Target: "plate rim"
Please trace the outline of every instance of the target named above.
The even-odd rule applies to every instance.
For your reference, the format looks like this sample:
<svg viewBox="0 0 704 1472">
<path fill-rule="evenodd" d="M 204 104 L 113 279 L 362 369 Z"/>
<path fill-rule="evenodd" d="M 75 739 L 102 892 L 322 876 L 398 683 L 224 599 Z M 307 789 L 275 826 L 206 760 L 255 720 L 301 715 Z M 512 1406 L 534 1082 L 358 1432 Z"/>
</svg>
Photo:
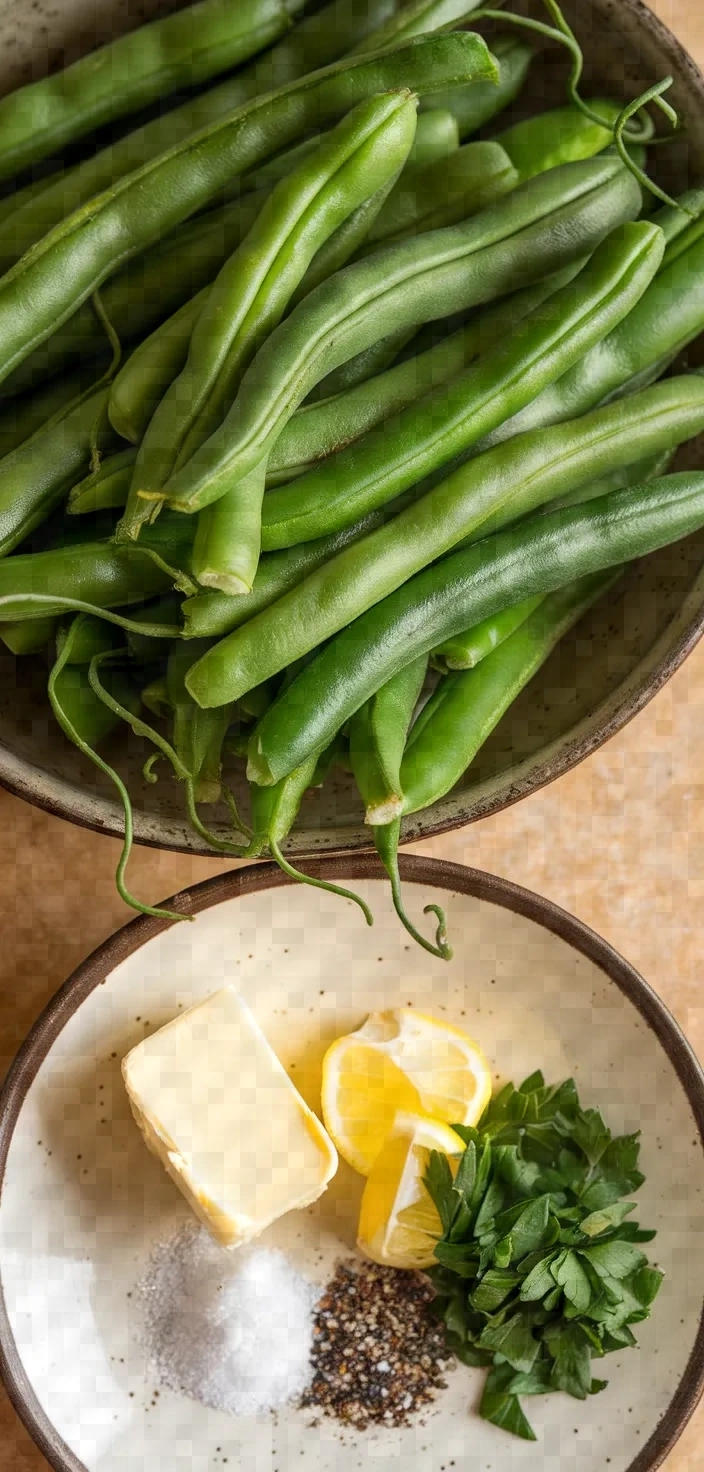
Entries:
<svg viewBox="0 0 704 1472">
<path fill-rule="evenodd" d="M 439 859 L 407 854 L 399 856 L 403 882 L 427 885 L 486 901 L 536 922 L 597 965 L 633 1005 L 662 1046 L 690 1103 L 701 1145 L 704 1150 L 704 1070 L 671 1012 L 647 981 L 610 943 L 579 918 L 544 896 L 487 871 Z M 9 1151 L 25 1098 L 43 1062 L 68 1021 L 97 987 L 105 983 L 110 972 L 150 940 L 179 922 L 141 915 L 116 930 L 75 969 L 43 1009 L 14 1058 L 0 1092 L 0 1207 Z M 15 1344 L 0 1276 L 0 1376 L 15 1412 L 55 1472 L 89 1472 L 56 1430 L 34 1392 Z M 696 1336 L 682 1376 L 663 1416 L 625 1472 L 655 1472 L 675 1445 L 704 1393 L 704 1303 Z M 269 861 L 214 876 L 180 891 L 165 902 L 174 912 L 194 916 L 223 902 L 265 890 L 287 887 L 295 883 Z M 357 854 L 336 858 L 323 857 L 306 865 L 312 874 L 332 880 L 385 879 L 384 869 L 375 854 Z"/>
</svg>

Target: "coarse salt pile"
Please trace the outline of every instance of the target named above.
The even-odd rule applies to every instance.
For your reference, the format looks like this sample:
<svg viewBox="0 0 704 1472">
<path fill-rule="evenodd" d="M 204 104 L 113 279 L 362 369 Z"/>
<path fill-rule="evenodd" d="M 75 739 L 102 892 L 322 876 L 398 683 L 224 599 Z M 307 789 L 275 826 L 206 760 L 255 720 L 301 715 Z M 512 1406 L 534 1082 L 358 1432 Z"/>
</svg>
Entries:
<svg viewBox="0 0 704 1472">
<path fill-rule="evenodd" d="M 321 1290 L 298 1274 L 281 1251 L 259 1247 L 230 1252 L 218 1246 L 204 1229 L 188 1222 L 169 1240 L 157 1245 L 138 1291 L 146 1353 L 162 1384 L 210 1407 L 241 1416 L 271 1410 L 300 1395 L 310 1381 L 314 1310 Z"/>
</svg>

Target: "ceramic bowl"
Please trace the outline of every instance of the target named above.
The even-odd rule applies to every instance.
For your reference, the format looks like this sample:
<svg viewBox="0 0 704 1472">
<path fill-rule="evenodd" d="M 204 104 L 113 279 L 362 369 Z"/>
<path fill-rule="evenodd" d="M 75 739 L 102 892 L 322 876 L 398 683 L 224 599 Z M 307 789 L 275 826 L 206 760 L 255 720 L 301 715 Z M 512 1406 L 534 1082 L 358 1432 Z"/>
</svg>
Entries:
<svg viewBox="0 0 704 1472">
<path fill-rule="evenodd" d="M 319 872 L 354 886 L 372 902 L 377 924 L 368 931 L 354 906 L 324 892 L 291 888 L 284 876 L 262 865 L 212 880 L 178 895 L 170 904 L 196 920 L 176 927 L 141 917 L 118 932 L 76 971 L 39 1019 L 13 1065 L 0 1100 L 0 1360 L 12 1402 L 56 1472 L 223 1472 L 224 1462 L 245 1472 L 349 1472 L 403 1466 L 409 1472 L 499 1468 L 512 1472 L 653 1472 L 671 1449 L 696 1404 L 704 1383 L 704 1154 L 704 1076 L 672 1017 L 644 980 L 600 938 L 570 915 L 532 893 L 477 870 L 419 858 L 401 860 L 409 907 L 415 914 L 430 898 L 446 906 L 455 952 L 449 965 L 429 957 L 408 941 L 393 912 L 376 860 L 364 856 L 320 861 Z M 650 1320 L 638 1327 L 639 1350 L 608 1357 L 608 1390 L 583 1403 L 558 1395 L 534 1398 L 527 1405 L 538 1440 L 522 1442 L 477 1418 L 482 1372 L 459 1366 L 449 1372 L 447 1387 L 418 1422 L 400 1431 L 351 1432 L 297 1409 L 238 1420 L 160 1387 L 141 1347 L 135 1291 L 153 1249 L 189 1218 L 189 1209 L 156 1160 L 148 1153 L 130 1116 L 119 1061 L 143 1037 L 226 982 L 238 986 L 310 1104 L 319 1108 L 320 1060 L 331 1039 L 360 1025 L 369 1010 L 409 1004 L 468 1029 L 486 1051 L 498 1084 L 542 1068 L 551 1083 L 573 1074 L 584 1104 L 600 1107 L 614 1133 L 642 1130 L 640 1220 L 659 1232 L 650 1253 L 667 1275 Z M 315 1208 L 283 1217 L 260 1241 L 283 1249 L 304 1274 L 324 1281 L 336 1259 L 352 1253 L 362 1180 L 344 1165 Z"/>
<path fill-rule="evenodd" d="M 675 671 L 700 636 L 704 623 L 704 532 L 633 565 L 623 583 L 568 636 L 506 716 L 461 784 L 439 803 L 406 821 L 403 838 L 411 841 L 471 822 L 527 795 L 584 758 L 632 717 Z M 586 55 L 585 95 L 603 92 L 634 96 L 669 71 L 676 80 L 670 96 L 687 126 L 681 142 L 658 155 L 664 183 L 674 192 L 704 178 L 704 79 L 673 36 L 639 0 L 565 0 L 565 11 L 579 34 Z M 61 736 L 49 712 L 45 694 L 46 671 L 39 659 L 14 660 L 7 654 L 0 656 L 0 783 L 28 800 L 74 822 L 114 834 L 122 830 L 122 814 L 110 786 Z M 4 7 L 0 16 L 0 88 L 16 85 L 66 50 L 71 57 L 110 34 L 164 8 L 152 0 L 135 8 L 120 0 L 102 0 L 97 21 L 94 0 L 34 0 L 32 7 Z M 167 780 L 150 787 L 140 777 L 146 752 L 139 741 L 123 738 L 109 753 L 126 778 L 135 802 L 137 840 L 163 848 L 211 852 L 185 821 L 181 791 Z M 319 796 L 306 801 L 287 847 L 296 855 L 369 848 L 369 834 L 352 780 L 339 772 Z M 565 66 L 562 52 L 547 51 L 520 103 L 522 110 L 536 111 L 564 99 Z M 689 448 L 689 463 L 704 465 L 704 442 Z M 227 812 L 215 813 L 211 827 L 226 832 Z M 542 15 L 540 0 L 526 0 L 526 7 Z M 698 361 L 696 345 L 689 361 Z"/>
</svg>

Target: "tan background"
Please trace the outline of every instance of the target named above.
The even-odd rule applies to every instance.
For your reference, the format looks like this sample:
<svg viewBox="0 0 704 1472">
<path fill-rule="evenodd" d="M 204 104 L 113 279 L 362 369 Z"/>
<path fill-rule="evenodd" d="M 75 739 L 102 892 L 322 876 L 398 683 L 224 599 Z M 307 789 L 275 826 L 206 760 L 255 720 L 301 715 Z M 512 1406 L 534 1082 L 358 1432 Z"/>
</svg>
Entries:
<svg viewBox="0 0 704 1472">
<path fill-rule="evenodd" d="M 634 963 L 663 996 L 700 1055 L 704 1058 L 704 994 L 700 993 L 704 928 L 700 913 L 704 890 L 704 643 L 669 685 L 629 727 L 574 772 L 510 810 L 475 827 L 416 846 L 415 851 L 484 868 L 544 894 L 584 919 Z M 0 1068 L 4 1070 L 46 1001 L 76 965 L 130 915 L 115 895 L 113 875 L 119 844 L 49 817 L 0 791 L 0 827 L 5 839 L 0 859 Z M 133 860 L 131 886 L 142 897 L 153 902 L 224 869 L 220 862 L 138 850 Z M 48 1472 L 48 1466 L 2 1396 L 0 1400 L 0 1472 Z M 701 0 L 651 0 L 653 7 L 704 68 L 704 6 Z M 668 1472 L 704 1472 L 704 1405 L 665 1464 Z"/>
</svg>

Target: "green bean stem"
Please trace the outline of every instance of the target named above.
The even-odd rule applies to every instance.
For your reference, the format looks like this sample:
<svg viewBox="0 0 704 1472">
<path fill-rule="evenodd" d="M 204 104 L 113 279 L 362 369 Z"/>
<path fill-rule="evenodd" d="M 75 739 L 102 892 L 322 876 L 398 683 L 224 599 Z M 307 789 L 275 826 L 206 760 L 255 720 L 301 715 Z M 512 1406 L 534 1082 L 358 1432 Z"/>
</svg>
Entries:
<svg viewBox="0 0 704 1472">
<path fill-rule="evenodd" d="M 124 817 L 124 837 L 122 850 L 116 873 L 116 885 L 119 895 L 128 906 L 143 913 L 173 921 L 190 918 L 173 912 L 147 906 L 135 898 L 126 887 L 126 871 L 133 843 L 133 816 L 130 798 L 122 778 L 94 749 L 90 741 L 85 740 L 77 722 L 77 713 L 75 697 L 71 703 L 72 692 L 62 677 L 70 656 L 70 637 L 65 643 L 50 672 L 48 686 L 48 695 L 55 717 L 68 739 L 100 770 L 106 775 L 116 788 L 123 807 Z M 61 697 L 68 697 L 66 708 Z"/>
<path fill-rule="evenodd" d="M 436 933 L 435 944 L 430 943 L 413 924 L 408 915 L 403 902 L 398 864 L 398 847 L 400 832 L 400 820 L 396 819 L 385 825 L 376 826 L 374 830 L 375 846 L 390 879 L 394 908 L 405 929 L 423 949 L 442 960 L 448 961 L 452 959 L 453 951 L 447 939 L 446 919 L 445 914 L 441 907 L 434 903 L 424 906 L 423 914 L 434 913 L 438 922 Z"/>
<path fill-rule="evenodd" d="M 246 857 L 257 857 L 268 849 L 277 864 L 291 878 L 350 900 L 361 909 L 369 926 L 373 925 L 373 917 L 367 904 L 352 891 L 307 874 L 294 867 L 282 852 L 280 846 L 287 836 L 297 816 L 304 793 L 312 784 L 320 754 L 315 754 L 280 783 L 266 788 L 252 786 L 251 791 L 253 836 L 246 853 Z"/>
</svg>

